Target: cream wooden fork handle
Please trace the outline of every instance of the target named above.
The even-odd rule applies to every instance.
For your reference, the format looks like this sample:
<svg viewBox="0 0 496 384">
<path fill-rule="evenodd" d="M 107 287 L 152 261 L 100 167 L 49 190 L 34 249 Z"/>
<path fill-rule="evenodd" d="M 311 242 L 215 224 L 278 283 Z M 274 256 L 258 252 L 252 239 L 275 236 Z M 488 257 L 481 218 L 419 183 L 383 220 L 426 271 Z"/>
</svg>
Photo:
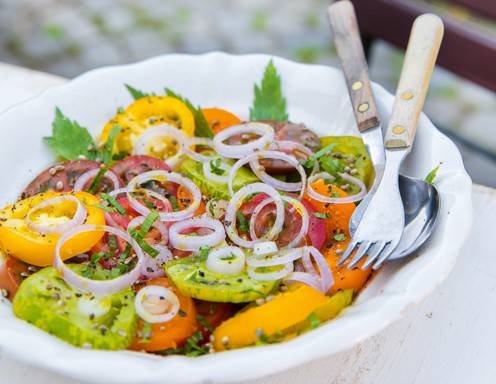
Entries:
<svg viewBox="0 0 496 384">
<path fill-rule="evenodd" d="M 423 107 L 431 76 L 439 50 L 444 30 L 442 21 L 438 16 L 431 14 L 425 14 L 418 17 L 413 24 L 396 94 L 396 97 L 385 137 L 385 148 L 409 148 L 413 143 L 419 117 Z"/>
</svg>

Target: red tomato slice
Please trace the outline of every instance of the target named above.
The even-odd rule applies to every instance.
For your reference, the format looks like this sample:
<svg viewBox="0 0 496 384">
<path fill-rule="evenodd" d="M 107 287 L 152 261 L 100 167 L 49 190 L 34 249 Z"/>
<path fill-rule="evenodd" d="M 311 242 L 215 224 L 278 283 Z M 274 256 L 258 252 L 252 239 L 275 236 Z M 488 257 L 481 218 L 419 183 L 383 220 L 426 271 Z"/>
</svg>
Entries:
<svg viewBox="0 0 496 384">
<path fill-rule="evenodd" d="M 305 199 L 300 200 L 307 210 L 309 217 L 309 225 L 308 236 L 312 245 L 319 250 L 324 244 L 326 239 L 326 223 L 325 219 L 319 218 L 315 216 L 315 213 L 319 211 L 308 201 Z"/>
</svg>

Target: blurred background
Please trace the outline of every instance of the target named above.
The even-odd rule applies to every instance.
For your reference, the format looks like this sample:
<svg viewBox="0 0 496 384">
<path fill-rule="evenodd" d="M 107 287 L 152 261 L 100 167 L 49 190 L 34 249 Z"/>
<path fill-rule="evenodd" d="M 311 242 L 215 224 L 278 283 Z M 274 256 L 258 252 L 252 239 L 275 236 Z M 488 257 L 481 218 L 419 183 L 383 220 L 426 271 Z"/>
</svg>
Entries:
<svg viewBox="0 0 496 384">
<path fill-rule="evenodd" d="M 325 15 L 328 0 L 161 0 L 121 1 L 99 0 L 0 0 L 0 61 L 11 63 L 71 78 L 95 67 L 133 62 L 156 55 L 173 52 L 200 53 L 217 50 L 235 53 L 268 53 L 307 63 L 320 63 L 339 66 Z M 372 79 L 394 93 L 403 57 L 402 43 L 407 41 L 402 36 L 401 25 L 408 30 L 415 13 L 430 10 L 442 16 L 448 27 L 454 27 L 455 35 L 463 40 L 450 39 L 444 60 L 449 71 L 439 67 L 435 71 L 425 108 L 427 114 L 443 132 L 453 138 L 462 151 L 466 167 L 475 182 L 496 187 L 496 61 L 486 62 L 496 56 L 496 0 L 356 0 L 355 4 L 369 52 Z"/>
</svg>

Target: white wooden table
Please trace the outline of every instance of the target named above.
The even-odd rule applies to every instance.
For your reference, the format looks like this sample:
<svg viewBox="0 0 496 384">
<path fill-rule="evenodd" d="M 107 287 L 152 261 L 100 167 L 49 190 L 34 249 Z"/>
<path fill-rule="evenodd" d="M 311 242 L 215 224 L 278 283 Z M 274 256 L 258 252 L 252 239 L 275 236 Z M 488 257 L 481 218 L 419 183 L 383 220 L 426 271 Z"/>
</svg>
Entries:
<svg viewBox="0 0 496 384">
<path fill-rule="evenodd" d="M 473 201 L 475 213 L 475 220 L 471 235 L 460 256 L 457 264 L 448 279 L 420 305 L 409 310 L 404 318 L 379 334 L 347 352 L 303 366 L 275 376 L 251 382 L 276 384 L 289 383 L 326 383 L 353 384 L 370 383 L 393 384 L 413 383 L 487 384 L 496 382 L 496 328 L 495 324 L 496 309 L 496 190 L 476 185 L 473 189 Z M 0 64 L 0 112 L 14 104 L 32 96 L 49 87 L 66 81 L 61 78 L 16 67 Z M 21 364 L 0 354 L 0 383 L 72 384 L 77 382 L 53 373 Z"/>
</svg>

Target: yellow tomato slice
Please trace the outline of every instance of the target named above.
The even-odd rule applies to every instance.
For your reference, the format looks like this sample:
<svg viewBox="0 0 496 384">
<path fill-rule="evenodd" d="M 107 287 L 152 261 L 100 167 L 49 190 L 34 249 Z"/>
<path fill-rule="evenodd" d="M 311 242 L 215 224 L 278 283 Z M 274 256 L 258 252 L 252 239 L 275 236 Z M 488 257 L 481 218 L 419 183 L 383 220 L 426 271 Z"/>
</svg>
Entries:
<svg viewBox="0 0 496 384">
<path fill-rule="evenodd" d="M 121 132 L 117 135 L 114 149 L 114 153 L 124 152 L 131 153 L 137 140 L 146 129 L 159 124 L 168 124 L 180 130 L 188 137 L 193 137 L 195 129 L 194 116 L 186 105 L 178 99 L 167 96 L 148 96 L 137 100 L 128 106 L 124 112 L 116 114 L 104 127 L 99 140 L 101 145 L 106 142 L 109 133 L 113 126 L 117 125 L 121 128 Z M 160 154 L 155 153 L 150 153 L 158 158 Z"/>
<path fill-rule="evenodd" d="M 57 196 L 72 195 L 79 199 L 87 210 L 86 224 L 96 224 L 103 225 L 105 221 L 103 211 L 95 206 L 99 203 L 98 198 L 86 192 L 68 193 L 44 192 L 7 206 L 0 211 L 0 248 L 9 255 L 33 265 L 40 266 L 52 265 L 55 246 L 61 234 L 42 234 L 29 228 L 26 223 L 26 216 L 31 208 L 46 200 Z M 76 254 L 87 252 L 98 242 L 103 235 L 103 231 L 80 233 L 67 241 L 67 246 L 71 249 L 71 253 L 62 254 L 62 258 L 66 259 Z M 70 202 L 54 205 L 50 210 L 43 210 L 35 214 L 31 219 L 53 224 L 57 224 L 64 220 L 69 220 L 75 209 L 75 204 Z"/>
</svg>

